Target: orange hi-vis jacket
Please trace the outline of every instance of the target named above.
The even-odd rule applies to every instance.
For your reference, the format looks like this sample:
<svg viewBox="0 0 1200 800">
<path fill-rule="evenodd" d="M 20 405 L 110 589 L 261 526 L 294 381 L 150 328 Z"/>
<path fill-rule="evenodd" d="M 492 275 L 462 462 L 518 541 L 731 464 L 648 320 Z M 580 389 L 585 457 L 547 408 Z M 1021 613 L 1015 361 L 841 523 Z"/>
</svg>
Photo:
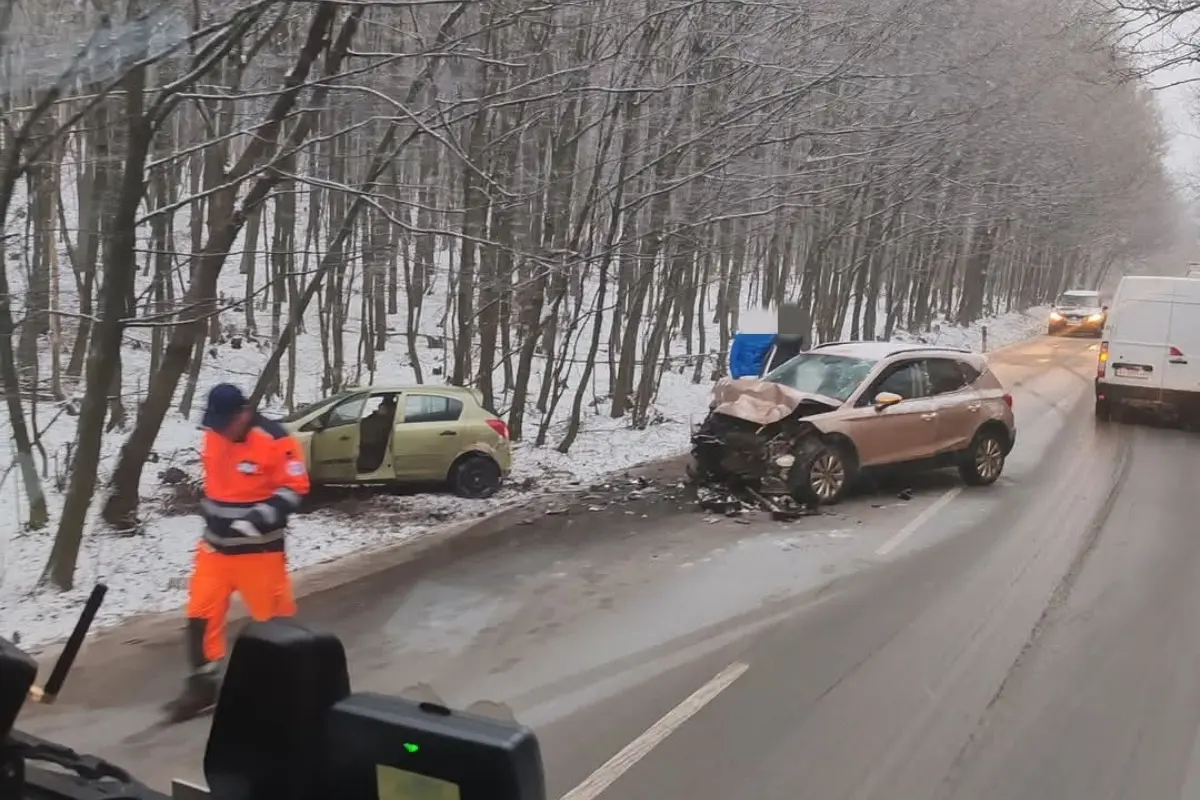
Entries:
<svg viewBox="0 0 1200 800">
<path fill-rule="evenodd" d="M 201 508 L 205 523 L 204 541 L 219 552 L 229 554 L 280 552 L 284 551 L 284 534 L 290 514 L 299 508 L 302 498 L 311 487 L 300 446 L 279 423 L 256 415 L 244 439 L 233 441 L 211 430 L 205 432 L 202 449 L 204 480 Z"/>
</svg>

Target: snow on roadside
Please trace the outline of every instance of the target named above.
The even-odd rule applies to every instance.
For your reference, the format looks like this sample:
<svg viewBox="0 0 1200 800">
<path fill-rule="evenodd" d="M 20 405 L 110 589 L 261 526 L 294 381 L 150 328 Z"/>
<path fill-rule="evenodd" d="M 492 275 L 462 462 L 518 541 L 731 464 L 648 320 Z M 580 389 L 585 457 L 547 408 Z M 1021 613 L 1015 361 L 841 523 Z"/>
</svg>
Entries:
<svg viewBox="0 0 1200 800">
<path fill-rule="evenodd" d="M 894 338 L 899 341 L 909 341 L 941 346 L 962 348 L 977 352 L 983 349 L 984 330 L 986 330 L 987 348 L 989 352 L 1045 333 L 1050 307 L 1036 307 L 1023 312 L 1010 312 L 990 317 L 970 326 L 958 326 L 943 320 L 932 324 L 930 332 L 917 335 L 900 332 Z"/>
<path fill-rule="evenodd" d="M 156 518 L 142 535 L 132 537 L 99 532 L 85 537 L 79 559 L 75 590 L 63 593 L 34 589 L 37 572 L 18 568 L 0 588 L 0 637 L 18 637 L 23 647 L 35 650 L 68 635 L 94 582 L 106 582 L 110 589 L 94 626 L 96 630 L 117 624 L 132 616 L 181 609 L 186 601 L 186 582 L 199 532 L 199 517 L 189 515 Z M 337 508 L 322 509 L 295 517 L 289 533 L 289 563 L 294 571 L 314 567 L 351 554 L 416 540 L 470 519 L 483 517 L 518 503 L 529 494 L 506 490 L 488 501 L 470 501 L 439 495 L 405 498 L 386 495 L 363 502 L 358 514 Z M 53 534 L 21 532 L 10 541 L 5 553 L 8 563 L 40 568 L 45 562 Z"/>
<path fill-rule="evenodd" d="M 712 383 L 691 383 L 691 368 L 665 375 L 645 430 L 632 430 L 627 419 L 611 419 L 605 403 L 588 403 L 578 438 L 567 456 L 553 449 L 565 430 L 565 420 L 550 425 L 547 446 L 517 445 L 511 487 L 489 501 L 471 501 L 437 493 L 403 498 L 385 494 L 354 510 L 332 507 L 297 517 L 289 542 L 290 561 L 294 569 L 313 567 L 355 553 L 434 534 L 448 523 L 459 522 L 520 503 L 534 493 L 568 488 L 638 464 L 687 452 L 690 430 L 706 413 Z M 110 590 L 96 627 L 107 627 L 135 615 L 180 609 L 185 600 L 186 577 L 198 533 L 199 519 L 191 515 L 150 518 L 145 534 L 126 538 L 92 527 L 83 542 L 74 592 L 58 593 L 35 588 L 49 553 L 53 529 L 35 533 L 14 529 L 0 532 L 0 635 L 20 634 L 24 647 L 38 647 L 66 636 L 73 624 L 83 600 L 94 581 L 106 581 Z M 1043 309 L 1004 314 L 967 328 L 941 323 L 922 336 L 898 335 L 897 339 L 979 349 L 983 325 L 987 325 L 989 351 L 1039 334 L 1046 321 Z M 157 446 L 158 452 L 194 447 L 197 434 L 194 424 L 176 418 L 169 422 Z M 225 372 L 253 374 L 254 365 L 230 363 L 222 356 Z M 147 465 L 147 480 L 154 479 L 165 463 Z M 203 382 L 215 382 L 222 377 L 215 369 Z"/>
</svg>

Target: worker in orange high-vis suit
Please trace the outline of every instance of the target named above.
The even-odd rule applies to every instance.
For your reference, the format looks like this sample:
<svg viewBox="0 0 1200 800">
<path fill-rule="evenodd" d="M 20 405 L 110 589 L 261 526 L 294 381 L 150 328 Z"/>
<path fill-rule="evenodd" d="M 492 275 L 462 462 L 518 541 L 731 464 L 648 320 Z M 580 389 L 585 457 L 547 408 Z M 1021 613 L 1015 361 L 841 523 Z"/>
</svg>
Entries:
<svg viewBox="0 0 1200 800">
<path fill-rule="evenodd" d="M 254 620 L 294 615 L 296 610 L 285 557 L 285 531 L 290 514 L 297 510 L 310 485 L 300 445 L 277 423 L 253 412 L 239 387 L 223 383 L 211 389 L 203 422 L 205 430 L 202 448 L 204 532 L 196 550 L 187 606 L 187 651 L 192 670 L 179 697 L 165 708 L 173 720 L 187 719 L 214 707 L 219 690 L 221 664 L 226 654 L 226 619 L 233 593 L 237 591 Z"/>
</svg>

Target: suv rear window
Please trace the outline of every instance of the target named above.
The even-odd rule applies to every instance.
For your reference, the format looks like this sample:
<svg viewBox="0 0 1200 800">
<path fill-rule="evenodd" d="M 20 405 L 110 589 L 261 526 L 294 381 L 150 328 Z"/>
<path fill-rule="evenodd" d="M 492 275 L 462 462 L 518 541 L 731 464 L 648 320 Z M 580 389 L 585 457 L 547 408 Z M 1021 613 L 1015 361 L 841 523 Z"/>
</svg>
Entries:
<svg viewBox="0 0 1200 800">
<path fill-rule="evenodd" d="M 927 375 L 930 383 L 930 394 L 935 395 L 951 393 L 957 391 L 974 382 L 979 376 L 978 371 L 966 364 L 954 359 L 933 358 L 928 360 L 926 364 Z"/>
</svg>

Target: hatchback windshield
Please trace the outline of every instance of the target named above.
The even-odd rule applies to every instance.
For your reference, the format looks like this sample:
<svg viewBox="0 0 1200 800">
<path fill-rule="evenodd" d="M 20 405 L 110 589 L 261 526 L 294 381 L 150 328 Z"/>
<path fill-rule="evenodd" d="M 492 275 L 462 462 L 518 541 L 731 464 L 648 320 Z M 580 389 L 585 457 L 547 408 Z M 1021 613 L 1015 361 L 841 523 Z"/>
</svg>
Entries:
<svg viewBox="0 0 1200 800">
<path fill-rule="evenodd" d="M 310 403 L 299 406 L 292 412 L 280 418 L 280 421 L 286 423 L 295 422 L 310 413 L 321 408 L 326 408 L 335 403 L 349 396 L 354 392 L 342 392 L 333 396 Z"/>
<path fill-rule="evenodd" d="M 1098 293 L 1088 292 L 1069 292 L 1063 294 L 1059 299 L 1058 305 L 1061 307 L 1072 308 L 1087 308 L 1099 306 L 1099 297 Z"/>
<path fill-rule="evenodd" d="M 764 376 L 765 380 L 777 383 L 805 393 L 820 395 L 843 401 L 847 399 L 869 374 L 876 361 L 828 354 L 806 353 L 789 360 Z"/>
</svg>

